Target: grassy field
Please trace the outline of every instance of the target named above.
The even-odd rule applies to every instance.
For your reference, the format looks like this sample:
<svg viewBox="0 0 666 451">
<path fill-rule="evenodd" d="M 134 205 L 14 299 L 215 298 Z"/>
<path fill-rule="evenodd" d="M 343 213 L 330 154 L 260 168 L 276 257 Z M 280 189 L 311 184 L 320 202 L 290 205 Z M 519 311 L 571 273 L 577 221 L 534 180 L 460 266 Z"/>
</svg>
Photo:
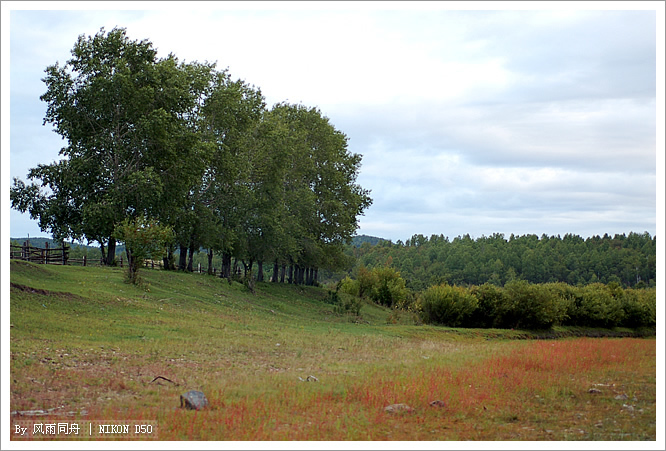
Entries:
<svg viewBox="0 0 666 451">
<path fill-rule="evenodd" d="M 144 286 L 126 285 L 121 269 L 47 266 L 11 261 L 11 337 L 11 410 L 25 413 L 12 415 L 12 420 L 44 422 L 46 417 L 25 415 L 30 411 L 51 409 L 48 421 L 154 422 L 160 440 L 322 440 L 327 441 L 404 440 L 411 441 L 450 440 L 632 440 L 656 440 L 656 339 L 652 338 L 570 338 L 555 340 L 516 340 L 531 335 L 525 331 L 453 329 L 413 325 L 407 315 L 397 321 L 391 311 L 368 304 L 363 307 L 360 318 L 335 313 L 324 289 L 257 283 L 256 295 L 240 284 L 205 275 L 143 270 Z M 180 394 L 192 389 L 204 391 L 211 406 L 198 412 L 180 408 Z M 385 407 L 394 404 L 407 404 L 412 411 L 386 412 Z"/>
</svg>

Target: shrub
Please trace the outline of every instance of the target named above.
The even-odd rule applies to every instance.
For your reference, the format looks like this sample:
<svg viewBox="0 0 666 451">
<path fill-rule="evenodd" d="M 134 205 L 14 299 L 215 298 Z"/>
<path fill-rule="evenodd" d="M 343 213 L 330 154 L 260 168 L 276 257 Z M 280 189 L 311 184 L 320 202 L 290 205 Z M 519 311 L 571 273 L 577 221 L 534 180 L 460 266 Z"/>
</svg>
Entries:
<svg viewBox="0 0 666 451">
<path fill-rule="evenodd" d="M 360 316 L 360 312 L 363 304 L 363 301 L 358 297 L 354 296 L 344 293 L 338 293 L 332 292 L 336 295 L 337 301 L 334 307 L 334 312 L 338 314 L 351 314 L 355 316 Z"/>
<path fill-rule="evenodd" d="M 470 317 L 469 322 L 471 327 L 482 328 L 487 328 L 498 327 L 496 319 L 498 318 L 497 313 L 503 301 L 503 289 L 491 283 L 487 283 L 482 285 L 471 288 L 470 293 L 476 297 L 478 301 L 478 306 Z"/>
<path fill-rule="evenodd" d="M 378 304 L 389 307 L 404 308 L 409 306 L 411 299 L 409 290 L 406 287 L 405 281 L 400 277 L 400 273 L 389 266 L 374 268 L 370 270 L 364 267 L 360 268 L 357 275 L 356 280 L 352 280 L 347 277 L 341 281 L 341 290 L 346 293 L 360 297 L 369 299 Z"/>
<path fill-rule="evenodd" d="M 535 285 L 523 280 L 512 280 L 505 285 L 504 301 L 497 312 L 500 327 L 531 329 L 547 329 L 558 323 L 562 322 L 566 316 L 567 311 L 565 303 L 559 301 L 559 297 L 546 287 L 539 285 Z"/>
<path fill-rule="evenodd" d="M 173 240 L 174 236 L 173 230 L 167 226 L 161 225 L 157 220 L 149 218 L 145 216 L 142 216 L 132 219 L 127 218 L 115 228 L 114 235 L 117 240 L 125 244 L 128 261 L 127 270 L 127 281 L 134 284 L 138 284 L 140 280 L 138 276 L 138 271 L 142 266 L 146 258 L 162 257 L 166 252 L 166 245 Z"/>
<path fill-rule="evenodd" d="M 555 299 L 555 301 L 559 303 L 562 310 L 562 315 L 559 321 L 556 322 L 559 324 L 563 324 L 568 321 L 575 307 L 575 301 L 577 296 L 578 288 L 563 282 L 552 282 L 550 283 L 543 284 L 543 288 L 549 291 Z"/>
<path fill-rule="evenodd" d="M 375 283 L 370 292 L 370 297 L 375 303 L 389 307 L 397 307 L 405 304 L 409 296 L 404 279 L 400 278 L 400 273 L 391 267 L 387 266 L 373 269 Z"/>
<path fill-rule="evenodd" d="M 464 326 L 473 313 L 477 309 L 478 303 L 477 298 L 462 287 L 452 286 L 445 284 L 434 286 L 427 289 L 421 294 L 420 303 L 423 313 L 424 321 L 430 323 L 435 323 L 453 327 L 457 327 Z"/>
<path fill-rule="evenodd" d="M 632 327 L 656 326 L 656 289 L 624 289 L 621 303 L 624 313 L 624 317 L 621 322 L 621 326 Z"/>
<path fill-rule="evenodd" d="M 359 285 L 358 281 L 353 280 L 347 275 L 345 278 L 338 282 L 336 290 L 349 295 L 355 296 L 359 297 Z"/>
<path fill-rule="evenodd" d="M 623 290 L 614 284 L 605 285 L 600 283 L 594 283 L 578 289 L 579 293 L 576 297 L 570 323 L 580 326 L 599 327 L 611 328 L 620 325 L 625 315 L 622 305 Z"/>
</svg>

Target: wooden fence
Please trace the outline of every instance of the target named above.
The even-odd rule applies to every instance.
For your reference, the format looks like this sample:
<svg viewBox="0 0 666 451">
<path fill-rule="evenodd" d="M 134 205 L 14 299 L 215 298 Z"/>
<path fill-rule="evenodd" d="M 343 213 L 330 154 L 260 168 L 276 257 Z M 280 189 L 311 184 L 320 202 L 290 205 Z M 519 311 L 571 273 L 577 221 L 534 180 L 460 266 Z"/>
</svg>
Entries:
<svg viewBox="0 0 666 451">
<path fill-rule="evenodd" d="M 43 248 L 32 246 L 28 242 L 24 242 L 23 245 L 10 244 L 10 258 L 22 260 L 40 264 L 80 265 L 85 266 L 95 265 L 96 266 L 103 265 L 102 259 L 88 259 L 85 255 L 81 258 L 70 258 L 69 253 L 70 247 L 66 246 L 63 248 L 49 248 L 48 241 Z M 162 260 L 156 260 L 146 259 L 143 267 L 153 269 L 163 269 L 164 265 Z M 207 270 L 199 262 L 193 272 L 203 273 L 207 273 Z M 123 255 L 120 255 L 117 262 L 121 268 L 125 266 L 127 262 Z M 214 274 L 216 270 L 214 266 L 211 270 Z M 240 275 L 240 268 L 237 273 Z"/>
<path fill-rule="evenodd" d="M 28 242 L 24 242 L 23 245 L 10 245 L 10 259 L 18 259 L 43 264 L 60 264 L 65 265 L 69 263 L 69 247 L 66 246 L 61 248 L 49 248 L 48 243 L 45 243 L 45 248 L 41 248 L 32 246 Z"/>
</svg>

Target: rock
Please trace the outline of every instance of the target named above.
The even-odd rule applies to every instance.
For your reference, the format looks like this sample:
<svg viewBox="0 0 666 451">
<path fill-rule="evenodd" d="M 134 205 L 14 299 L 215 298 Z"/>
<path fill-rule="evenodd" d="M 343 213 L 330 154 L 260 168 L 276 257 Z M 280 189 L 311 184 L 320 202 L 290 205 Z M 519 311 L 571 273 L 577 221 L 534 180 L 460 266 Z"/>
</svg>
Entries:
<svg viewBox="0 0 666 451">
<path fill-rule="evenodd" d="M 200 410 L 208 406 L 209 404 L 207 399 L 203 392 L 194 390 L 192 390 L 185 393 L 180 396 L 181 408 L 184 408 L 192 410 Z"/>
<path fill-rule="evenodd" d="M 629 397 L 625 394 L 622 394 L 615 396 L 615 399 L 618 400 L 627 400 L 628 398 Z"/>
<path fill-rule="evenodd" d="M 601 390 L 599 390 L 595 388 L 592 388 L 588 390 L 588 393 L 593 394 L 600 394 L 602 393 Z"/>
<path fill-rule="evenodd" d="M 435 400 L 433 401 L 432 401 L 428 404 L 432 407 L 445 407 L 445 403 L 443 401 L 439 400 Z"/>
<path fill-rule="evenodd" d="M 398 403 L 400 404 L 394 404 L 387 406 L 384 410 L 389 413 L 398 413 L 405 412 L 409 413 L 414 411 L 415 410 L 406 404 Z"/>
</svg>

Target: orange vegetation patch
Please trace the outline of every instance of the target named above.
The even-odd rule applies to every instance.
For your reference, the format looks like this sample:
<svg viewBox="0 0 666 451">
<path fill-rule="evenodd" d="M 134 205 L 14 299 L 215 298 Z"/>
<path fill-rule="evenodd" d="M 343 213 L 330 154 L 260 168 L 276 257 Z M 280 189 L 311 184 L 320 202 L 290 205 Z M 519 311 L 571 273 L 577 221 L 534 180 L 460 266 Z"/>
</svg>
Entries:
<svg viewBox="0 0 666 451">
<path fill-rule="evenodd" d="M 227 385 L 207 393 L 211 408 L 196 412 L 173 407 L 149 406 L 118 410 L 91 410 L 88 419 L 139 419 L 158 420 L 160 440 L 322 440 L 330 441 L 373 440 L 656 440 L 656 339 L 600 339 L 578 338 L 558 341 L 525 341 L 509 343 L 489 343 L 492 349 L 498 349 L 491 356 L 460 368 L 446 367 L 426 361 L 411 365 L 398 365 L 387 369 L 369 368 L 365 374 L 320 376 L 320 382 L 300 382 L 284 374 L 270 373 L 256 384 L 256 394 L 240 395 Z M 414 409 L 394 412 L 384 410 L 386 406 L 398 403 L 407 405 Z"/>
</svg>

